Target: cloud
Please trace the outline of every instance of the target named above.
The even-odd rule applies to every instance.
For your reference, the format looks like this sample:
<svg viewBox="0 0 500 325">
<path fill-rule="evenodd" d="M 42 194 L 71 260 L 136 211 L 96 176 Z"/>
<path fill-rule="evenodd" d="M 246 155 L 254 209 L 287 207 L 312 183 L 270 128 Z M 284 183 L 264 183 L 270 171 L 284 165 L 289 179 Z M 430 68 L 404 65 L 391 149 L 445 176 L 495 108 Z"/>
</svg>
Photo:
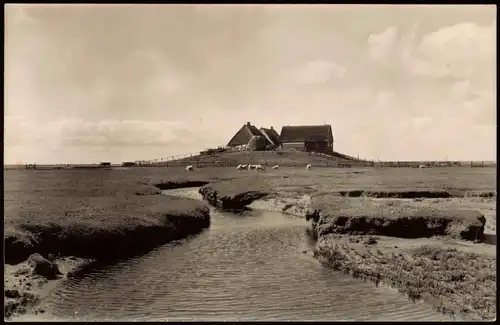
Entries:
<svg viewBox="0 0 500 325">
<path fill-rule="evenodd" d="M 381 60 L 387 58 L 391 53 L 396 48 L 398 39 L 398 28 L 392 26 L 377 34 L 372 34 L 368 37 L 369 53 L 371 58 L 375 60 Z"/>
<path fill-rule="evenodd" d="M 49 124 L 45 127 L 36 124 L 34 120 L 21 116 L 7 116 L 5 120 L 5 141 L 7 145 L 16 146 L 31 145 L 35 143 L 62 147 L 69 146 L 84 146 L 88 147 L 95 146 L 99 147 L 112 146 L 138 147 L 147 146 L 168 146 L 180 147 L 184 145 L 197 146 L 204 142 L 195 130 L 188 128 L 185 124 L 175 121 L 118 120 L 103 120 L 96 122 L 74 118 L 62 118 Z"/>
<path fill-rule="evenodd" d="M 334 128 L 337 150 L 366 156 L 401 159 L 420 153 L 429 157 L 456 145 L 458 153 L 467 158 L 477 149 L 475 144 L 464 146 L 457 141 L 486 141 L 496 114 L 495 23 L 483 25 L 495 16 L 491 9 L 453 9 L 449 6 L 405 10 L 381 8 L 348 9 L 310 7 L 307 11 L 283 7 L 251 9 L 180 6 L 167 11 L 153 6 L 106 8 L 99 6 L 33 6 L 12 12 L 9 5 L 6 10 L 5 89 L 5 114 L 19 116 L 6 121 L 6 148 L 12 157 L 62 160 L 85 159 L 92 160 L 135 159 L 197 151 L 205 147 L 226 143 L 246 120 L 259 125 L 311 124 L 328 123 Z M 366 17 L 363 24 L 355 23 Z"/>
<path fill-rule="evenodd" d="M 496 31 L 495 22 L 484 26 L 469 21 L 439 28 L 422 35 L 417 42 L 418 22 L 405 34 L 393 27 L 389 27 L 380 34 L 371 34 L 368 40 L 373 61 L 378 66 L 382 61 L 391 62 L 391 69 L 384 75 L 388 75 L 396 95 L 396 105 L 407 111 L 407 117 L 420 117 L 424 115 L 442 123 L 464 127 L 468 125 L 490 125 L 495 122 L 496 106 L 496 49 L 495 45 Z M 377 98 L 376 103 L 384 99 Z M 381 105 L 375 104 L 374 108 Z M 404 89 L 403 83 L 407 85 Z"/>
<path fill-rule="evenodd" d="M 433 119 L 428 117 L 417 117 L 412 119 L 413 126 L 416 130 L 421 132 L 421 131 L 433 124 Z"/>
<path fill-rule="evenodd" d="M 51 124 L 57 135 L 61 139 L 61 143 L 66 146 L 129 146 L 133 147 L 142 146 L 153 146 L 191 144 L 199 140 L 197 134 L 187 129 L 182 123 L 165 121 L 117 120 L 102 120 L 98 122 L 92 122 L 79 119 L 63 119 Z"/>
<path fill-rule="evenodd" d="M 43 138 L 40 134 L 36 132 L 37 129 L 34 120 L 21 115 L 4 115 L 4 142 L 6 146 L 21 146 L 26 145 L 33 144 L 43 139 Z"/>
<path fill-rule="evenodd" d="M 460 101 L 466 99 L 466 97 L 471 94 L 470 93 L 472 89 L 471 81 L 469 80 L 460 80 L 452 85 L 449 90 L 449 94 L 451 97 L 451 99 L 458 100 Z"/>
<path fill-rule="evenodd" d="M 494 21 L 488 25 L 481 25 L 471 22 L 465 22 L 443 27 L 422 36 L 420 42 L 417 42 L 417 34 L 420 25 L 417 23 L 405 33 L 394 26 L 389 27 L 380 33 L 370 35 L 367 40 L 370 56 L 373 61 L 378 63 L 387 62 L 397 65 L 411 74 L 420 76 L 440 78 L 450 77 L 455 78 L 472 78 L 485 79 L 484 72 L 488 70 L 490 76 L 495 69 L 496 59 L 496 26 Z"/>
<path fill-rule="evenodd" d="M 119 120 L 102 120 L 97 122 L 76 118 L 63 118 L 45 125 L 37 125 L 36 120 L 20 116 L 7 116 L 5 120 L 5 158 L 6 162 L 27 161 L 43 163 L 71 163 L 94 162 L 101 160 L 111 160 L 116 162 L 128 160 L 137 160 L 158 158 L 175 154 L 194 153 L 203 148 L 213 146 L 213 142 L 200 134 L 206 134 L 206 131 L 191 128 L 181 122 L 173 121 Z"/>
<path fill-rule="evenodd" d="M 325 60 L 314 60 L 316 61 L 311 61 L 299 67 L 295 74 L 295 78 L 299 83 L 308 84 L 321 84 L 326 83 L 334 79 L 341 78 L 345 76 L 347 69 L 343 66 L 334 62 L 329 61 Z"/>
<path fill-rule="evenodd" d="M 377 111 L 390 111 L 393 105 L 394 105 L 395 95 L 394 91 L 389 91 L 385 90 L 387 91 L 381 91 L 376 94 L 374 103 L 372 108 L 376 110 Z"/>
<path fill-rule="evenodd" d="M 479 77 L 485 70 L 495 71 L 496 57 L 496 27 L 494 23 L 486 26 L 482 26 L 470 22 L 466 22 L 442 28 L 426 35 L 424 35 L 420 43 L 415 49 L 412 57 L 407 62 L 409 71 L 415 74 L 420 75 L 442 78 L 446 77 L 465 78 Z"/>
<path fill-rule="evenodd" d="M 448 111 L 449 118 L 461 120 L 465 124 L 472 126 L 489 126 L 496 125 L 496 93 L 493 87 L 483 87 L 472 79 L 460 80 L 451 85 L 447 94 L 445 93 L 446 102 L 443 98 L 437 105 L 445 105 L 449 108 Z"/>
</svg>

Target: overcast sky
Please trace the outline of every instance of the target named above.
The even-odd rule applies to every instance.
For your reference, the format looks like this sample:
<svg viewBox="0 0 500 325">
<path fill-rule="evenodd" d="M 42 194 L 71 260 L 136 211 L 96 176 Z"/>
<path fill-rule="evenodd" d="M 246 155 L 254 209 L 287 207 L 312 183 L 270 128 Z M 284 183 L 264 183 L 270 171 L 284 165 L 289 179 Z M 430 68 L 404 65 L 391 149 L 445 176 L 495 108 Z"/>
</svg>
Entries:
<svg viewBox="0 0 500 325">
<path fill-rule="evenodd" d="M 6 5 L 5 30 L 5 163 L 91 163 L 107 160 L 115 163 L 195 152 L 205 148 L 224 145 L 247 120 L 258 126 L 273 126 L 279 131 L 283 125 L 312 124 L 332 124 L 336 151 L 372 159 L 393 160 L 496 160 L 496 6 L 445 6 L 243 5 Z"/>
</svg>

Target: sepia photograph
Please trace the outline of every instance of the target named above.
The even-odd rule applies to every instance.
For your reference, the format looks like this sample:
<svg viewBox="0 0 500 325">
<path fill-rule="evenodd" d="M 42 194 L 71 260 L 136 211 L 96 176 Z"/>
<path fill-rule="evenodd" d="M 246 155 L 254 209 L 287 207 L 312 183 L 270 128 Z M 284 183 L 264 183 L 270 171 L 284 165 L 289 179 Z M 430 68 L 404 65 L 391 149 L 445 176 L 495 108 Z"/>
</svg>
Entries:
<svg viewBox="0 0 500 325">
<path fill-rule="evenodd" d="M 495 321 L 497 312 L 496 251 L 497 162 L 496 5 L 212 4 L 53 4 L 4 4 L 4 320 L 11 322 L 40 321 L 435 321 Z"/>
</svg>

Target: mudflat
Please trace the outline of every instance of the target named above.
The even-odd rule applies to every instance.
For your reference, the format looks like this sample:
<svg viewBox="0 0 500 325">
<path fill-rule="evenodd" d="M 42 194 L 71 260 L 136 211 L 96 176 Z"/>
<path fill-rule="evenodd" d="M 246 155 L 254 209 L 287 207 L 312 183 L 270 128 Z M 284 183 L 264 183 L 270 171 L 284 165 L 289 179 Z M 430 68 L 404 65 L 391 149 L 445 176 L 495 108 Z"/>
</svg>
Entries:
<svg viewBox="0 0 500 325">
<path fill-rule="evenodd" d="M 39 253 L 48 260 L 58 262 L 48 255 L 74 256 L 93 259 L 112 259 L 146 251 L 163 242 L 198 232 L 209 225 L 208 207 L 199 201 L 161 196 L 160 189 L 203 186 L 214 195 L 240 201 L 242 205 L 257 203 L 303 215 L 317 213 L 313 226 L 317 239 L 317 256 L 328 266 L 396 286 L 415 298 L 435 299 L 437 308 L 443 311 L 465 312 L 474 317 L 493 319 L 496 311 L 496 271 L 494 246 L 479 242 L 477 232 L 496 237 L 496 170 L 492 168 L 433 168 L 425 169 L 403 168 L 312 168 L 284 168 L 276 170 L 267 169 L 263 172 L 238 171 L 234 168 L 195 168 L 194 172 L 186 172 L 181 168 L 141 168 L 69 170 L 19 170 L 5 171 L 5 209 L 6 255 L 12 264 L 24 261 L 33 253 Z M 424 224 L 437 231 L 417 233 L 407 238 L 408 231 L 393 225 L 400 219 L 425 220 Z M 145 231 L 152 231 L 152 240 L 137 248 L 137 236 L 144 236 Z M 7 299 L 29 305 L 29 300 L 18 293 Z M 359 258 L 359 249 L 371 251 L 363 257 Z M 474 265 L 482 275 L 473 275 Z M 394 258 L 395 254 L 404 257 L 404 262 Z M 316 230 L 322 215 L 321 232 Z M 468 230 L 474 237 L 460 235 Z M 39 277 L 29 265 L 32 277 Z M 431 242 L 437 244 L 430 249 L 425 246 Z M 355 219 L 364 221 L 360 223 L 347 222 Z M 396 278 L 393 270 L 401 270 Z M 11 303 L 9 311 L 16 312 Z M 30 294 L 37 295 L 33 288 Z"/>
<path fill-rule="evenodd" d="M 5 311 L 7 316 L 26 312 L 35 308 L 50 280 L 59 280 L 87 264 L 95 261 L 108 262 L 141 254 L 169 241 L 183 238 L 198 233 L 210 225 L 209 209 L 205 203 L 195 200 L 160 195 L 161 191 L 141 177 L 124 178 L 122 173 L 111 174 L 105 170 L 82 170 L 26 171 L 5 171 L 5 197 L 4 226 L 5 262 L 9 264 L 23 267 L 11 267 L 6 270 L 8 280 L 5 284 L 7 288 Z M 67 264 L 67 258 L 77 259 L 83 261 L 77 265 L 70 263 L 65 273 L 58 270 Z M 54 274 L 39 271 L 44 269 L 54 270 Z M 29 282 L 29 286 L 22 285 Z"/>
<path fill-rule="evenodd" d="M 440 312 L 465 314 L 472 319 L 494 319 L 496 312 L 496 228 L 496 194 L 494 169 L 457 168 L 413 169 L 409 168 L 375 169 L 315 169 L 311 170 L 284 168 L 278 171 L 254 172 L 243 171 L 236 177 L 234 172 L 204 186 L 211 195 L 221 196 L 236 201 L 239 197 L 242 206 L 248 205 L 252 201 L 249 194 L 257 193 L 254 206 L 266 209 L 288 211 L 311 218 L 314 236 L 318 239 L 315 254 L 325 265 L 377 283 L 381 281 L 396 287 L 412 299 L 423 298 L 432 302 Z M 199 171 L 200 176 L 206 173 Z"/>
</svg>

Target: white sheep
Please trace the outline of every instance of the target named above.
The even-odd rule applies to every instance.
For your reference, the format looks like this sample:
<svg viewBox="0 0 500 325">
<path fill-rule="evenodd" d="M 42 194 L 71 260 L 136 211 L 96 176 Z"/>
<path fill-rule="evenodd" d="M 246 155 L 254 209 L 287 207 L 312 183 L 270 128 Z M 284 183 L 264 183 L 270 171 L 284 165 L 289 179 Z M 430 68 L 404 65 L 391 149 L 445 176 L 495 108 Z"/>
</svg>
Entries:
<svg viewBox="0 0 500 325">
<path fill-rule="evenodd" d="M 186 171 L 194 171 L 194 169 L 192 165 L 190 165 L 186 167 L 185 170 Z"/>
<path fill-rule="evenodd" d="M 309 170 L 313 167 L 312 166 L 311 164 L 307 164 L 306 167 L 307 170 Z"/>
<path fill-rule="evenodd" d="M 247 165 L 246 164 L 242 164 L 244 165 L 241 165 L 242 170 L 243 169 L 247 169 Z"/>
<path fill-rule="evenodd" d="M 242 165 L 240 163 L 236 168 L 237 170 L 241 170 L 242 169 Z"/>
<path fill-rule="evenodd" d="M 423 165 L 419 165 L 419 168 L 427 168 L 427 166 Z"/>
<path fill-rule="evenodd" d="M 279 165 L 276 165 L 271 168 L 274 170 L 279 169 Z"/>
<path fill-rule="evenodd" d="M 259 164 L 260 165 L 254 165 L 255 170 L 258 171 L 264 171 L 264 167 L 263 166 Z"/>
<path fill-rule="evenodd" d="M 251 170 L 255 168 L 255 165 L 253 165 L 249 164 L 248 166 L 248 170 Z"/>
</svg>

